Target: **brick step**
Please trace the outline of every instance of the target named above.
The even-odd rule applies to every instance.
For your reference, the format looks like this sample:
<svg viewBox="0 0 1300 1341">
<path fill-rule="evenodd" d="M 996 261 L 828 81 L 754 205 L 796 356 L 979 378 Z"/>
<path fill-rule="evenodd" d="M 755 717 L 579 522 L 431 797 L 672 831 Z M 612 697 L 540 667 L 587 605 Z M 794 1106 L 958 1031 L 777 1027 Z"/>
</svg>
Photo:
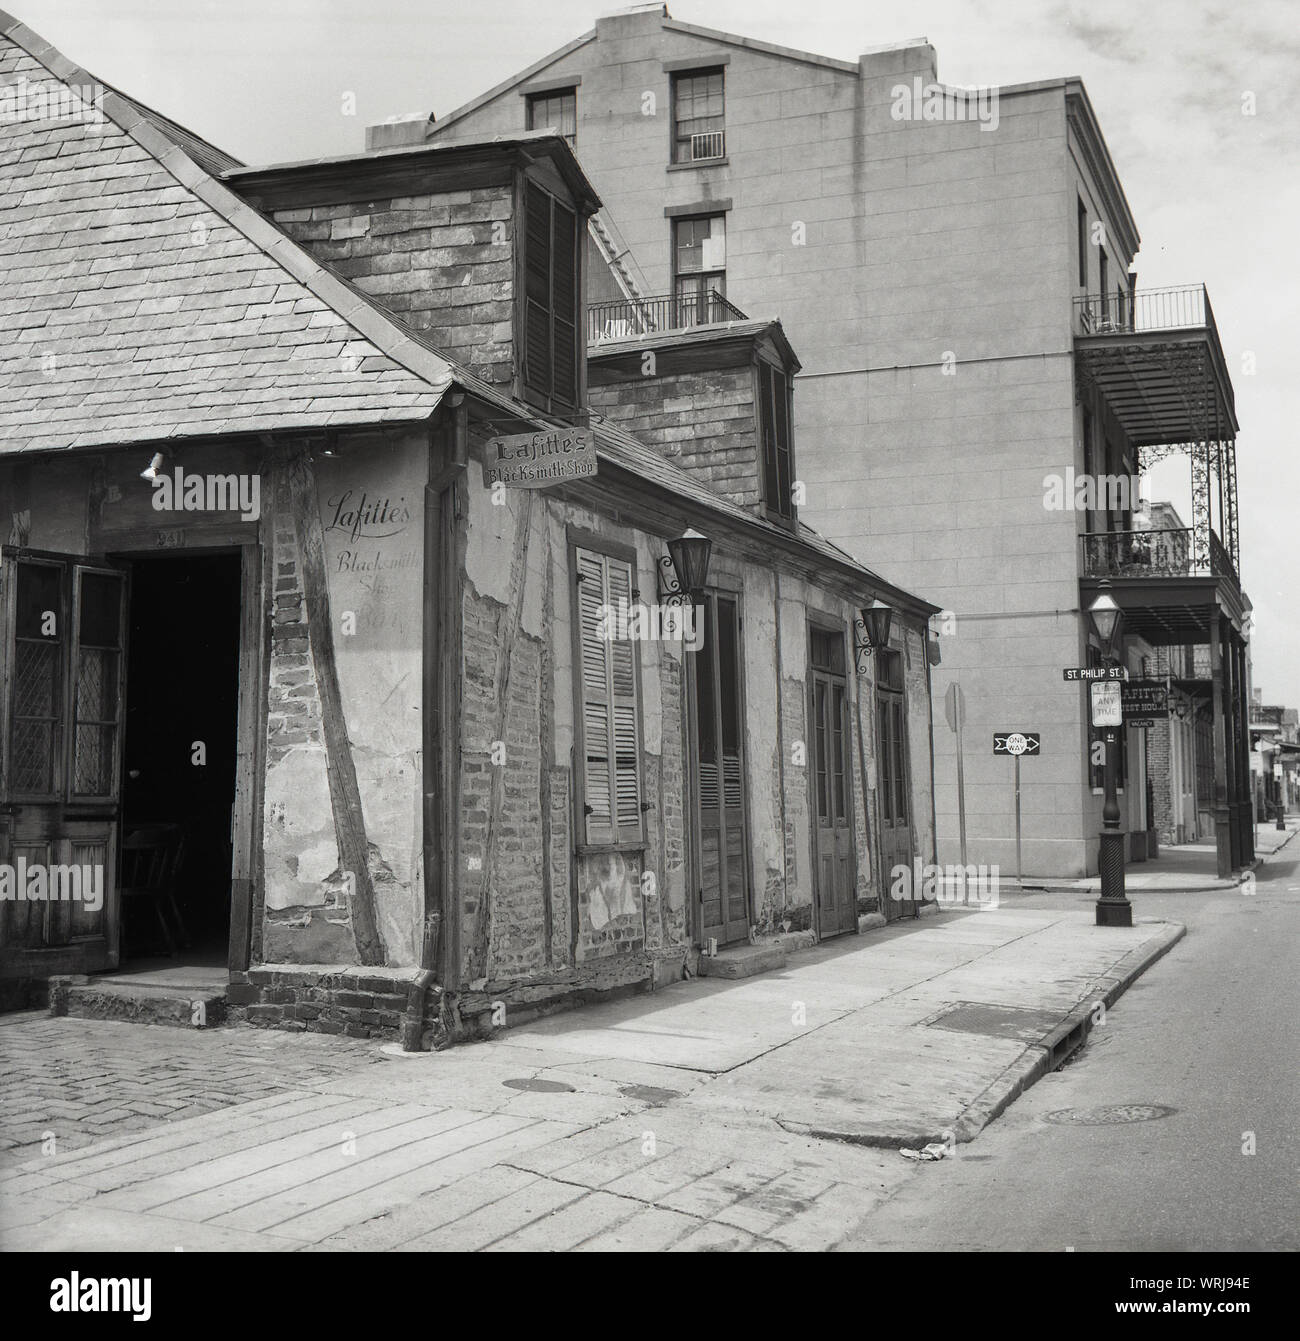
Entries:
<svg viewBox="0 0 1300 1341">
<path fill-rule="evenodd" d="M 210 1028 L 226 1022 L 227 998 L 224 990 L 205 987 L 188 990 L 180 986 L 159 986 L 59 979 L 52 979 L 50 985 L 50 1015 L 79 1018 L 115 1020 L 184 1028 Z"/>
<path fill-rule="evenodd" d="M 735 979 L 748 977 L 786 967 L 786 949 L 783 944 L 747 944 L 723 949 L 715 956 L 702 955 L 699 960 L 698 969 L 699 976 Z"/>
</svg>

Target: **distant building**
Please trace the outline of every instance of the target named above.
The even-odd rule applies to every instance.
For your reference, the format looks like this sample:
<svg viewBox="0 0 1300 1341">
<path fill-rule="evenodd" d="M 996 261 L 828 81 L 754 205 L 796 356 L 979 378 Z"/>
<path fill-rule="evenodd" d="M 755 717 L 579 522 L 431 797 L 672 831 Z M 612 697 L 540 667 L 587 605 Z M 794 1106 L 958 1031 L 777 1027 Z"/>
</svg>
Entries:
<svg viewBox="0 0 1300 1341">
<path fill-rule="evenodd" d="M 943 604 L 935 694 L 960 683 L 966 706 L 966 812 L 971 859 L 1014 864 L 1011 767 L 989 747 L 994 732 L 1038 731 L 1043 746 L 1025 776 L 1024 852 L 1028 871 L 1072 877 L 1096 870 L 1102 800 L 1084 689 L 1061 678 L 1100 655 L 1084 612 L 1105 581 L 1127 614 L 1121 656 L 1133 675 L 1163 648 L 1197 645 L 1210 655 L 1212 774 L 1205 829 L 1213 828 L 1224 873 L 1251 860 L 1245 715 L 1245 606 L 1239 580 L 1234 391 L 1204 286 L 1143 291 L 1131 269 L 1140 239 L 1084 85 L 1073 77 L 977 91 L 940 85 L 934 50 L 923 38 L 841 61 L 676 21 L 657 3 L 601 17 L 593 29 L 437 121 L 370 128 L 370 149 L 513 134 L 547 119 L 568 137 L 606 205 L 594 221 L 590 246 L 613 263 L 593 308 L 593 334 L 617 339 L 653 324 L 661 307 L 706 323 L 778 315 L 803 364 L 793 386 L 804 516 L 847 551 Z M 1194 494 L 1190 525 L 1153 539 L 1136 534 L 1134 481 L 1156 460 L 1187 451 Z M 1143 732 L 1123 732 L 1124 819 L 1134 860 L 1146 857 L 1153 828 Z M 940 857 L 958 858 L 956 736 L 941 728 L 934 741 Z"/>
</svg>

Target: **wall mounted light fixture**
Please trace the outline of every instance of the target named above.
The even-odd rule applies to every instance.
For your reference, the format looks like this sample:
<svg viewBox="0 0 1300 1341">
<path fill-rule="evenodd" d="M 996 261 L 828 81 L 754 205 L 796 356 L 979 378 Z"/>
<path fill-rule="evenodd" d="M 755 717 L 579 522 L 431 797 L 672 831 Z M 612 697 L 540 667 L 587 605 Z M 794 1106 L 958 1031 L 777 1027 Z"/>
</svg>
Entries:
<svg viewBox="0 0 1300 1341">
<path fill-rule="evenodd" d="M 859 675 L 867 674 L 873 652 L 888 645 L 893 609 L 877 598 L 871 605 L 860 609 L 858 618 L 854 620 L 855 638 L 854 646 L 856 670 Z"/>
<path fill-rule="evenodd" d="M 690 528 L 683 535 L 668 542 L 668 554 L 660 559 L 658 564 L 659 594 L 661 604 L 667 608 L 697 603 L 706 585 L 713 541 Z"/>
</svg>

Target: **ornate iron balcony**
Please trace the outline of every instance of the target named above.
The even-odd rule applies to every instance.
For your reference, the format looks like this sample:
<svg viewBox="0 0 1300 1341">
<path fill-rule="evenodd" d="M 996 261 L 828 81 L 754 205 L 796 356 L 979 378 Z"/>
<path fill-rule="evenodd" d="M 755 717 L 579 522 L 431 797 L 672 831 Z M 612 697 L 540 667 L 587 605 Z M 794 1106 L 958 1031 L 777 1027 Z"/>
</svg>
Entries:
<svg viewBox="0 0 1300 1341">
<path fill-rule="evenodd" d="M 1095 533 L 1082 536 L 1084 577 L 1157 578 L 1199 576 L 1226 576 L 1238 585 L 1236 569 L 1226 549 L 1212 529 L 1207 532 L 1208 543 L 1198 546 L 1193 528 L 1162 530 L 1126 530 Z"/>
</svg>

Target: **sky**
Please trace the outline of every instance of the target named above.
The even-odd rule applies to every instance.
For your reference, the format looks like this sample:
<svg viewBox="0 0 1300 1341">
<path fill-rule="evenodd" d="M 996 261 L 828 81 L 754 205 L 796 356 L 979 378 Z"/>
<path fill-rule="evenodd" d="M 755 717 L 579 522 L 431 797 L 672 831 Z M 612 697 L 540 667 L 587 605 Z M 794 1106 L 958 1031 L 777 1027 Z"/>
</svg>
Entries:
<svg viewBox="0 0 1300 1341">
<path fill-rule="evenodd" d="M 1291 0 L 1249 0 L 1213 5 L 1196 0 L 886 0 L 669 0 L 674 19 L 851 61 L 867 49 L 924 35 L 936 47 L 941 80 L 964 85 L 999 85 L 1070 75 L 1083 78 L 1144 241 L 1137 262 L 1141 288 L 1206 283 L 1236 391 L 1242 581 L 1254 605 L 1253 675 L 1265 701 L 1300 706 L 1300 454 L 1286 426 L 1300 419 L 1300 296 L 1295 230 L 1300 214 L 1300 7 Z M 597 15 L 621 7 L 615 0 L 270 0 L 3 0 L 11 12 L 88 70 L 248 162 L 277 162 L 362 150 L 365 126 L 397 115 L 447 112 L 591 28 Z M 1152 478 L 1152 497 L 1169 497 L 1188 519 L 1186 461 L 1164 465 Z"/>
</svg>

